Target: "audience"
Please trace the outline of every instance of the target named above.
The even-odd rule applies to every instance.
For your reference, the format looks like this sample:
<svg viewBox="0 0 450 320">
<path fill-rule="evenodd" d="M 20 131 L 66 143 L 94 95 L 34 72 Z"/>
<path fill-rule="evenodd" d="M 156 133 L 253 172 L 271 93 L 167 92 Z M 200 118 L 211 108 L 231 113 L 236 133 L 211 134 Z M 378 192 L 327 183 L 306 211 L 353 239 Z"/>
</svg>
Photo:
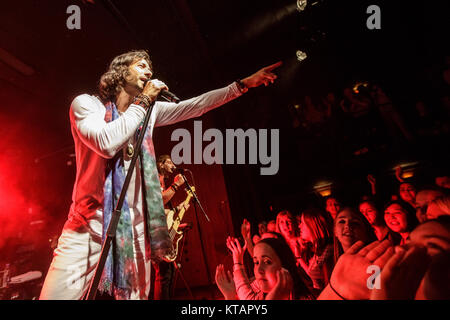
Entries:
<svg viewBox="0 0 450 320">
<path fill-rule="evenodd" d="M 226 300 L 293 300 L 302 299 L 337 300 L 383 300 L 410 299 L 429 300 L 450 299 L 450 208 L 450 197 L 438 187 L 426 187 L 417 192 L 409 187 L 399 193 L 401 199 L 388 201 L 384 207 L 384 216 L 372 199 L 365 197 L 359 204 L 359 211 L 347 207 L 340 209 L 333 218 L 332 214 L 341 204 L 330 196 L 327 213 L 316 209 L 308 209 L 294 217 L 290 211 L 281 211 L 277 216 L 276 227 L 279 232 L 267 231 L 270 223 L 258 222 L 258 240 L 254 243 L 251 237 L 251 224 L 245 218 L 240 228 L 244 242 L 228 236 L 227 243 L 233 258 L 233 271 L 226 270 L 222 264 L 216 267 L 216 283 Z M 254 262 L 243 258 L 247 249 Z M 374 265 L 379 271 L 371 275 Z M 416 212 L 411 204 L 413 198 Z M 254 274 L 249 278 L 252 269 Z"/>
<path fill-rule="evenodd" d="M 387 239 L 391 241 L 394 246 L 400 242 L 400 237 L 398 236 L 387 227 L 385 222 L 384 217 L 378 209 L 374 201 L 369 199 L 365 199 L 360 202 L 359 209 L 368 222 L 371 226 L 375 234 L 376 238 L 380 241 Z"/>
<path fill-rule="evenodd" d="M 219 265 L 216 270 L 216 283 L 226 299 L 255 300 L 310 300 L 315 298 L 310 290 L 311 282 L 305 273 L 296 266 L 295 259 L 289 247 L 283 238 L 268 238 L 262 239 L 255 245 L 253 259 L 255 279 L 249 279 L 245 271 L 243 256 L 244 250 L 237 239 L 229 237 L 227 240 L 227 247 L 231 250 L 233 257 L 233 278 L 231 278 L 231 272 L 224 272 L 223 265 Z"/>
<path fill-rule="evenodd" d="M 426 221 L 427 219 L 427 212 L 429 203 L 439 197 L 443 196 L 444 194 L 443 192 L 435 188 L 428 188 L 421 190 L 417 193 L 416 198 L 416 216 L 419 222 L 422 223 Z"/>
<path fill-rule="evenodd" d="M 346 207 L 338 213 L 334 222 L 334 259 L 336 264 L 339 257 L 349 249 L 354 244 L 358 241 L 360 241 L 365 244 L 371 243 L 377 239 L 372 228 L 365 218 L 358 212 L 352 208 Z"/>
<path fill-rule="evenodd" d="M 406 202 L 414 208 L 416 207 L 416 202 L 415 200 L 417 191 L 413 184 L 409 182 L 401 182 L 399 186 L 399 195 L 402 200 Z"/>
<path fill-rule="evenodd" d="M 301 216 L 300 232 L 303 242 L 303 246 L 302 250 L 299 250 L 300 256 L 296 258 L 300 265 L 306 272 L 312 280 L 314 288 L 321 291 L 328 283 L 334 263 L 333 258 L 333 233 L 332 228 L 329 224 L 324 214 L 320 210 L 310 209 L 303 212 Z"/>
<path fill-rule="evenodd" d="M 313 209 L 279 212 L 275 220 L 261 221 L 253 227 L 257 231 L 252 238 L 250 222 L 244 219 L 241 230 L 244 243 L 230 237 L 226 240 L 233 257 L 233 272 L 225 270 L 222 264 L 216 267 L 216 282 L 225 299 L 256 300 L 282 299 L 377 300 L 417 299 L 422 300 L 450 300 L 450 204 L 450 177 L 446 168 L 430 168 L 443 171 L 417 179 L 409 167 L 405 173 L 400 165 L 395 170 L 396 184 L 383 179 L 382 167 L 369 168 L 372 173 L 378 170 L 377 180 L 373 174 L 367 175 L 371 197 L 365 197 L 358 203 L 361 190 L 351 190 L 343 195 L 342 201 L 357 206 L 358 210 L 344 206 L 334 194 L 325 199 L 324 211 Z M 363 82 L 344 88 L 341 92 L 323 91 L 324 97 L 306 93 L 295 109 L 303 115 L 293 129 L 303 133 L 320 132 L 313 141 L 320 147 L 321 139 L 332 141 L 334 154 L 330 158 L 330 165 L 335 158 L 341 165 L 354 163 L 342 161 L 355 159 L 353 155 L 366 159 L 365 153 L 384 151 L 376 161 L 391 153 L 395 154 L 395 160 L 408 155 L 406 151 L 410 149 L 427 155 L 434 152 L 432 145 L 445 145 L 450 133 L 448 83 L 449 57 L 445 71 L 445 91 L 439 100 L 416 92 L 409 101 L 410 109 L 401 106 L 402 100 L 397 99 L 378 84 Z M 243 258 L 246 250 L 251 254 L 253 264 Z M 312 203 L 299 203 L 300 208 L 309 208 Z M 350 157 L 341 155 L 350 146 Z M 246 270 L 250 274 L 253 267 L 254 277 L 248 278 Z M 380 272 L 370 273 L 375 266 Z M 420 184 L 426 180 L 433 185 Z M 377 186 L 378 177 L 382 187 Z M 331 125 L 334 129 L 324 128 Z"/>
<path fill-rule="evenodd" d="M 300 243 L 298 224 L 295 218 L 290 211 L 282 211 L 278 213 L 276 220 L 276 232 L 281 234 L 295 256 L 298 256 L 295 250 L 298 250 Z"/>
<path fill-rule="evenodd" d="M 408 237 L 410 233 L 419 223 L 417 219 L 414 211 L 411 206 L 407 203 L 401 200 L 394 200 L 386 204 L 384 212 L 385 212 L 384 217 L 386 224 L 390 230 L 400 235 L 401 237 L 400 245 L 405 244 Z"/>
<path fill-rule="evenodd" d="M 337 214 L 341 209 L 341 205 L 339 201 L 334 197 L 331 196 L 326 199 L 326 205 L 325 209 L 333 219 L 335 219 Z"/>
</svg>

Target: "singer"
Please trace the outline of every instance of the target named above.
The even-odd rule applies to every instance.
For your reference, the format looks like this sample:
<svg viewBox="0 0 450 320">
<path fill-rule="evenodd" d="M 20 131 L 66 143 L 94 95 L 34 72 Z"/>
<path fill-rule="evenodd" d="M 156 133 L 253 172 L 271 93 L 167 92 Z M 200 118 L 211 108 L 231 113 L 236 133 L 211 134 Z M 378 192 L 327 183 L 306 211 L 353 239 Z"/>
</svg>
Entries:
<svg viewBox="0 0 450 320">
<path fill-rule="evenodd" d="M 149 299 L 151 259 L 159 260 L 172 249 L 168 233 L 152 138 L 153 128 L 168 125 L 201 115 L 240 96 L 250 88 L 273 83 L 277 76 L 272 72 L 281 62 L 261 69 L 250 76 L 222 88 L 211 91 L 179 103 L 156 101 L 162 90 L 168 90 L 167 85 L 156 79 L 151 80 L 153 68 L 148 53 L 142 50 L 128 52 L 114 58 L 106 72 L 101 76 L 97 95 L 82 94 L 73 100 L 69 113 L 76 154 L 76 178 L 73 190 L 72 203 L 40 295 L 40 299 L 81 299 L 88 289 L 100 255 L 102 242 L 134 152 L 134 145 L 138 130 L 150 105 L 155 102 L 138 162 L 135 167 L 123 207 L 115 239 L 108 256 L 98 290 L 120 299 Z"/>
</svg>

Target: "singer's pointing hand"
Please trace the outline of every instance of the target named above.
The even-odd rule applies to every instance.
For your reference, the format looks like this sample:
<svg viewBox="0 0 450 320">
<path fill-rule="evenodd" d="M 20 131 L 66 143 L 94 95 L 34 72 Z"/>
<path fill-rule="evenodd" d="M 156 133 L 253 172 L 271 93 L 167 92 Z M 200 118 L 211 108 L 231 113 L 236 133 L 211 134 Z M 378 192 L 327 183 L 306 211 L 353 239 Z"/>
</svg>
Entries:
<svg viewBox="0 0 450 320">
<path fill-rule="evenodd" d="M 242 81 L 247 88 L 257 87 L 263 84 L 266 86 L 270 83 L 273 83 L 277 76 L 276 74 L 272 72 L 273 70 L 282 65 L 282 61 L 279 61 L 279 62 L 263 68 L 258 71 L 252 75 L 242 80 Z"/>
<path fill-rule="evenodd" d="M 143 88 L 142 94 L 144 94 L 148 96 L 152 101 L 155 101 L 159 94 L 161 90 L 168 90 L 168 89 L 167 85 L 163 82 L 157 79 L 153 79 L 151 80 L 146 82 L 144 89 Z"/>
</svg>

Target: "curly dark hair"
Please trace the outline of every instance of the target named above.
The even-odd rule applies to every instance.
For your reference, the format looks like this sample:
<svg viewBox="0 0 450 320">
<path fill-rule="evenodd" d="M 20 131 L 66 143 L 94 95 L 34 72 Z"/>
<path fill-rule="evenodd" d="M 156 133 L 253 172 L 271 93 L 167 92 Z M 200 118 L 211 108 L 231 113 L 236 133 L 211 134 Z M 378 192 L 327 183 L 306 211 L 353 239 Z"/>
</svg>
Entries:
<svg viewBox="0 0 450 320">
<path fill-rule="evenodd" d="M 145 59 L 148 63 L 151 69 L 153 69 L 151 61 L 148 52 L 144 50 L 133 50 L 120 55 L 114 58 L 110 64 L 108 69 L 101 77 L 99 83 L 98 89 L 100 98 L 103 102 L 110 101 L 114 101 L 117 94 L 122 89 L 126 79 L 129 75 L 128 67 L 136 61 L 141 59 Z"/>
</svg>

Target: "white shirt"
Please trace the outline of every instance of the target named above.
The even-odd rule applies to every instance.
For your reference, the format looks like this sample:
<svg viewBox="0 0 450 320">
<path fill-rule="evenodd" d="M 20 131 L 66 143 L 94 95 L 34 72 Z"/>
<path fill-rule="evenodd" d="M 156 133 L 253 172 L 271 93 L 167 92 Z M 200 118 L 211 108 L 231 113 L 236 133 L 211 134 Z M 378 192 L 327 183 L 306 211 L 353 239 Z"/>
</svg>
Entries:
<svg viewBox="0 0 450 320">
<path fill-rule="evenodd" d="M 76 178 L 74 186 L 68 224 L 72 223 L 86 225 L 90 219 L 102 219 L 103 197 L 103 190 L 105 179 L 105 167 L 108 159 L 112 158 L 118 152 L 125 148 L 130 140 L 134 139 L 134 135 L 139 125 L 145 117 L 145 110 L 141 106 L 133 104 L 115 120 L 108 123 L 104 120 L 106 111 L 105 107 L 99 99 L 93 96 L 84 94 L 75 98 L 70 108 L 70 118 L 72 134 L 75 142 L 76 164 Z M 188 119 L 197 117 L 242 95 L 235 82 L 226 87 L 208 92 L 196 97 L 182 101 L 178 104 L 167 102 L 156 102 L 152 111 L 149 123 L 149 128 L 151 135 L 154 127 L 168 125 Z M 136 179 L 135 172 L 126 196 L 130 207 L 140 212 L 134 216 L 142 216 L 142 191 L 140 177 Z M 125 170 L 129 165 L 129 160 L 125 159 Z M 151 148 L 154 143 L 150 140 Z"/>
</svg>

